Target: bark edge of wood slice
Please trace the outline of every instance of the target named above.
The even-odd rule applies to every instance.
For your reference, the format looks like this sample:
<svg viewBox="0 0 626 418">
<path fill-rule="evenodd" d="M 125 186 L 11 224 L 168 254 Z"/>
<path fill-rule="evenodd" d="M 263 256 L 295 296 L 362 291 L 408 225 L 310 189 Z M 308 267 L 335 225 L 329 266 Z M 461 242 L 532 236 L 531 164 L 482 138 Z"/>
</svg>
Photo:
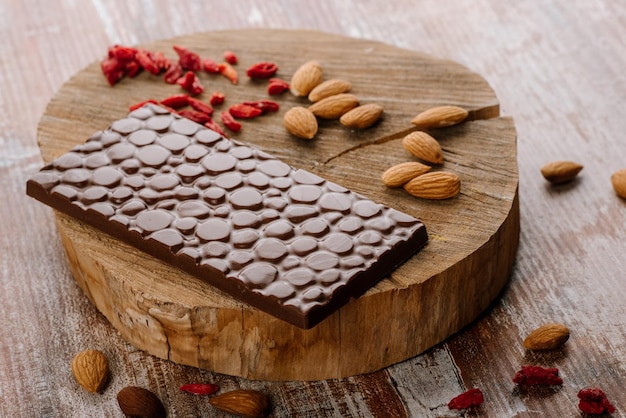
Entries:
<svg viewBox="0 0 626 418">
<path fill-rule="evenodd" d="M 332 122 L 321 122 L 318 138 L 312 142 L 297 141 L 283 130 L 282 114 L 293 105 L 302 105 L 304 98 L 280 97 L 281 111 L 275 116 L 245 124 L 240 134 L 231 136 L 273 154 L 295 167 L 304 168 L 374 200 L 420 218 L 427 227 L 430 240 L 426 247 L 377 285 L 310 330 L 302 330 L 248 306 L 169 265 L 159 261 L 68 216 L 56 212 L 56 223 L 75 280 L 90 300 L 130 344 L 161 358 L 229 375 L 266 380 L 315 380 L 344 377 L 372 372 L 422 353 L 471 323 L 499 296 L 507 281 L 515 259 L 520 227 L 515 127 L 512 118 L 500 117 L 497 98 L 485 80 L 457 63 L 379 43 L 313 31 L 269 30 L 256 29 L 202 33 L 156 42 L 144 47 L 171 55 L 173 43 L 186 46 L 205 56 L 218 57 L 224 49 L 234 50 L 240 57 L 240 77 L 249 64 L 274 58 L 280 65 L 279 76 L 288 80 L 298 66 L 311 58 L 321 61 L 327 78 L 343 78 L 353 81 L 353 92 L 365 102 L 384 101 L 385 113 L 382 122 L 366 130 L 352 131 Z M 97 61 L 72 77 L 51 100 L 39 124 L 38 139 L 44 161 L 51 160 L 128 113 L 128 105 L 150 98 L 162 98 L 181 92 L 145 73 L 111 88 L 106 84 Z M 442 168 L 457 173 L 462 179 L 461 195 L 445 201 L 429 201 L 411 197 L 399 189 L 387 189 L 379 177 L 391 165 L 415 159 L 402 149 L 401 138 L 414 129 L 409 122 L 421 110 L 439 104 L 455 104 L 470 110 L 470 121 L 457 126 L 430 131 L 441 143 L 446 159 Z M 203 74 L 203 79 L 224 91 L 229 103 L 268 98 L 264 87 L 243 79 L 237 87 Z M 400 86 L 389 83 L 390 77 L 406 81 Z M 99 98 L 91 102 L 84 97 Z"/>
</svg>

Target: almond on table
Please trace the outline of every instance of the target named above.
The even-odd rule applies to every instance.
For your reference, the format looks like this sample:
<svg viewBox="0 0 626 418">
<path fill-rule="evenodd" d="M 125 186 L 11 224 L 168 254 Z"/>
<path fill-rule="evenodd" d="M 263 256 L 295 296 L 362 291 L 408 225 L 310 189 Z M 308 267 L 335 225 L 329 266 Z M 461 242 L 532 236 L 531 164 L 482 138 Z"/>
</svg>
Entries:
<svg viewBox="0 0 626 418">
<path fill-rule="evenodd" d="M 570 161 L 555 161 L 545 165 L 541 168 L 541 172 L 545 179 L 551 183 L 556 184 L 566 183 L 573 180 L 583 168 L 582 164 Z"/>
</svg>

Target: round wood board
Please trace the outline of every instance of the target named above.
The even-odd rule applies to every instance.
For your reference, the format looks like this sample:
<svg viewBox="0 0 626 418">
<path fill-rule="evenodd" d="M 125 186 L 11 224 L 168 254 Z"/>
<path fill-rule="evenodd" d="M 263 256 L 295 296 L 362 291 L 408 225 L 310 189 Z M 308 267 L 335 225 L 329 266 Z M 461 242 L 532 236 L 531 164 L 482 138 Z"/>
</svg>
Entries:
<svg viewBox="0 0 626 418">
<path fill-rule="evenodd" d="M 355 299 L 311 330 L 299 329 L 236 300 L 201 281 L 59 212 L 56 222 L 76 280 L 87 296 L 129 343 L 152 354 L 182 364 L 252 379 L 275 380 L 313 380 L 342 377 L 371 372 L 417 355 L 469 324 L 497 297 L 506 283 L 515 258 L 519 236 L 518 175 L 516 157 L 516 134 L 512 118 L 500 117 L 497 97 L 483 78 L 457 63 L 375 42 L 310 31 L 266 30 L 241 30 L 203 33 L 155 42 L 142 47 L 176 58 L 171 45 L 179 44 L 219 62 L 225 49 L 238 54 L 239 85 L 233 85 L 220 75 L 199 74 L 206 90 L 199 98 L 206 100 L 215 89 L 225 93 L 227 100 L 217 111 L 244 100 L 268 99 L 266 82 L 251 81 L 244 72 L 254 62 L 272 60 L 280 66 L 277 76 L 287 80 L 303 62 L 314 59 L 322 63 L 325 79 L 340 78 L 350 80 L 361 103 L 379 103 L 385 108 L 384 118 L 372 128 L 354 132 L 333 121 L 322 121 L 315 141 L 303 141 L 290 136 L 283 128 L 281 115 L 293 105 L 306 105 L 308 100 L 286 93 L 276 98 L 282 109 L 276 114 L 244 122 L 242 131 L 230 136 L 261 149 L 298 168 L 304 168 L 374 200 L 420 218 L 426 225 L 430 240 L 426 247 L 361 297 Z M 48 105 L 39 125 L 38 138 L 44 161 L 50 161 L 127 114 L 129 105 L 151 98 L 160 99 L 181 92 L 178 86 L 167 85 L 160 77 L 144 73 L 109 87 L 100 70 L 99 62 L 94 62 L 65 83 Z M 434 169 L 456 172 L 462 179 L 461 194 L 443 202 L 413 198 L 400 189 L 387 189 L 379 179 L 383 172 L 395 163 L 417 160 L 402 148 L 401 138 L 414 129 L 410 122 L 416 114 L 434 105 L 459 105 L 471 111 L 469 120 L 461 125 L 430 131 L 444 149 L 445 164 Z"/>
</svg>

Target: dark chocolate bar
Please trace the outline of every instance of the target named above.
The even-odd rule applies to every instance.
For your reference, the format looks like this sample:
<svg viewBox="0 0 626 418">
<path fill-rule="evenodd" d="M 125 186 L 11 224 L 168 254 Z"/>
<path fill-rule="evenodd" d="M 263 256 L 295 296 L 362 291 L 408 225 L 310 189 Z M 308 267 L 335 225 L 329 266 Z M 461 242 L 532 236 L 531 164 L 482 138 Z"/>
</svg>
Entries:
<svg viewBox="0 0 626 418">
<path fill-rule="evenodd" d="M 155 105 L 146 105 L 118 121 L 41 169 L 27 184 L 27 194 L 53 207 L 180 268 L 243 301 L 301 328 L 311 328 L 352 298 L 357 297 L 423 247 L 428 239 L 424 225 L 413 217 L 376 203 L 307 171 L 294 168 L 264 152 L 227 138 Z"/>
</svg>

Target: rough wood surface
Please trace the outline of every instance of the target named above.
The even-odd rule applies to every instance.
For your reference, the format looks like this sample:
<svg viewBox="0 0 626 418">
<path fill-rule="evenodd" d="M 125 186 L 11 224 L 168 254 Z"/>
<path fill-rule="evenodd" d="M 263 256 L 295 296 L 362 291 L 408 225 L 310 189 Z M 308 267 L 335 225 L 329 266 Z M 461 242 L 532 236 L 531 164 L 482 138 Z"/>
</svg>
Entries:
<svg viewBox="0 0 626 418">
<path fill-rule="evenodd" d="M 247 122 L 236 136 L 241 141 L 252 144 L 298 168 L 304 168 L 378 201 L 424 220 L 431 239 L 426 248 L 361 297 L 310 330 L 302 330 L 249 307 L 182 272 L 159 262 L 64 215 L 57 222 L 73 273 L 86 294 L 129 342 L 159 357 L 221 373 L 264 380 L 314 380 L 344 377 L 371 372 L 414 356 L 440 342 L 472 321 L 498 296 L 508 278 L 519 240 L 519 217 L 517 195 L 516 133 L 511 118 L 497 118 L 498 106 L 494 93 L 481 77 L 458 64 L 384 44 L 312 31 L 274 30 L 238 30 L 196 34 L 146 45 L 147 50 L 171 53 L 173 45 L 183 45 L 205 57 L 217 57 L 224 48 L 238 52 L 240 73 L 256 61 L 274 60 L 281 66 L 278 75 L 288 80 L 304 61 L 319 59 L 327 78 L 347 79 L 353 83 L 352 92 L 364 103 L 383 103 L 386 112 L 382 121 L 370 129 L 349 130 L 335 121 L 322 123 L 315 141 L 299 141 L 288 134 L 282 124 L 282 116 L 290 107 L 310 103 L 288 94 L 273 98 L 281 104 L 280 112 Z M 110 88 L 96 61 L 63 85 L 48 106 L 39 125 L 38 138 L 44 159 L 56 156 L 78 144 L 95 131 L 126 115 L 128 106 L 149 98 L 163 98 L 181 91 L 179 87 L 165 84 L 160 78 L 145 73 Z M 409 121 L 424 109 L 447 103 L 468 108 L 472 120 L 455 127 L 431 131 L 444 147 L 445 163 L 435 169 L 456 172 L 462 179 L 461 195 L 443 202 L 417 199 L 402 191 L 385 188 L 379 177 L 390 166 L 415 159 L 401 146 L 402 136 L 414 129 Z M 242 74 L 237 86 L 220 76 L 199 75 L 208 90 L 197 98 L 207 100 L 213 90 L 223 91 L 227 99 L 218 111 L 240 101 L 267 99 L 266 84 L 250 80 Z"/>
<path fill-rule="evenodd" d="M 611 173 L 626 166 L 625 119 L 619 115 L 626 98 L 625 52 L 626 3 L 616 0 L 525 0 L 504 3 L 498 0 L 456 1 L 293 1 L 271 2 L 255 0 L 231 1 L 82 1 L 0 0 L 0 111 L 0 186 L 4 198 L 0 204 L 0 316 L 4 321 L 0 331 L 0 417 L 122 417 L 114 395 L 127 384 L 151 388 L 165 403 L 171 417 L 224 417 L 203 400 L 179 394 L 178 385 L 192 381 L 218 382 L 224 390 L 255 387 L 271 394 L 275 417 L 311 416 L 380 417 L 578 417 L 576 392 L 584 386 L 602 387 L 617 409 L 612 417 L 626 417 L 626 330 L 625 240 L 626 202 L 617 198 L 608 184 Z M 159 359 L 129 345 L 87 299 L 73 279 L 50 210 L 24 195 L 24 183 L 43 163 L 36 143 L 37 125 L 50 99 L 66 80 L 102 56 L 111 43 L 140 44 L 198 32 L 244 27 L 306 28 L 374 40 L 458 62 L 483 76 L 497 93 L 503 114 L 514 117 L 518 135 L 521 229 L 520 246 L 509 285 L 491 309 L 465 329 L 425 353 L 372 374 L 350 378 L 305 382 L 273 383 L 229 377 Z M 86 348 L 101 348 L 111 360 L 113 378 L 103 395 L 89 395 L 72 380 L 69 365 L 74 354 Z M 564 351 L 539 356 L 526 353 L 520 344 L 529 331 L 548 321 L 564 322 L 573 331 Z M 521 364 L 555 365 L 563 370 L 564 386 L 546 391 L 518 391 L 510 380 Z M 548 187 L 538 171 L 544 163 L 558 159 L 572 159 L 585 165 L 577 181 L 563 187 Z M 482 408 L 462 414 L 445 407 L 451 397 L 470 387 L 480 387 L 486 395 Z"/>
</svg>

